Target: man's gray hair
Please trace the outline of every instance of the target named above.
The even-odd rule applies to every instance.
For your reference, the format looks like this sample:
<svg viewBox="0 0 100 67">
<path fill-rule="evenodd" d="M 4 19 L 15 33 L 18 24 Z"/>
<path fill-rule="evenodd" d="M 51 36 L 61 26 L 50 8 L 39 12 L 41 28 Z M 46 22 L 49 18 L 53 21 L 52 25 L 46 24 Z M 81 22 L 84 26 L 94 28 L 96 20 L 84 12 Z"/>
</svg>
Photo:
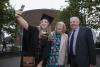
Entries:
<svg viewBox="0 0 100 67">
<path fill-rule="evenodd" d="M 70 18 L 70 21 L 74 19 L 78 20 L 80 23 L 80 21 L 79 17 L 74 16 Z"/>
</svg>

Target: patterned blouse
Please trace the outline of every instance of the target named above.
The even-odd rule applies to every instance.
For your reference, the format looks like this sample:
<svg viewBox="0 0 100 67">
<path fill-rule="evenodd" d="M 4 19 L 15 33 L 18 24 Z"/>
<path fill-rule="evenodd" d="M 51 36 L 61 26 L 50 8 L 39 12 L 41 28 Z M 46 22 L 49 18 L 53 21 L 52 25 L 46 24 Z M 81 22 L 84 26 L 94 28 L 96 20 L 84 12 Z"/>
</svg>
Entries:
<svg viewBox="0 0 100 67">
<path fill-rule="evenodd" d="M 46 65 L 46 67 L 65 67 L 60 65 L 59 64 L 58 60 L 59 56 L 60 45 L 61 39 L 61 34 L 56 32 L 54 34 L 53 32 L 52 42 L 53 40 L 51 48 L 50 57 Z"/>
</svg>

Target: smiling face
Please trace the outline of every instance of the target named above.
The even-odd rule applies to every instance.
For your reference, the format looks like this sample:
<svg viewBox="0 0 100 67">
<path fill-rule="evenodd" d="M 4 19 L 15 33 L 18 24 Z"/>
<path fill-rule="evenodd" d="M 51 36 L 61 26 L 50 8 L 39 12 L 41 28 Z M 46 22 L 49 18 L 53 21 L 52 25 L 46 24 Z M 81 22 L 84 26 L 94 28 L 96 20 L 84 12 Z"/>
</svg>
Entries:
<svg viewBox="0 0 100 67">
<path fill-rule="evenodd" d="M 73 29 L 75 29 L 79 27 L 80 21 L 78 17 L 74 17 L 70 18 L 70 27 Z"/>
<path fill-rule="evenodd" d="M 43 18 L 40 22 L 40 26 L 43 30 L 44 29 L 48 28 L 49 24 L 48 20 L 44 19 Z"/>
<path fill-rule="evenodd" d="M 65 27 L 64 29 L 65 25 L 64 22 L 58 22 L 56 26 L 56 31 L 60 33 L 63 33 L 65 30 L 64 31 Z"/>
</svg>

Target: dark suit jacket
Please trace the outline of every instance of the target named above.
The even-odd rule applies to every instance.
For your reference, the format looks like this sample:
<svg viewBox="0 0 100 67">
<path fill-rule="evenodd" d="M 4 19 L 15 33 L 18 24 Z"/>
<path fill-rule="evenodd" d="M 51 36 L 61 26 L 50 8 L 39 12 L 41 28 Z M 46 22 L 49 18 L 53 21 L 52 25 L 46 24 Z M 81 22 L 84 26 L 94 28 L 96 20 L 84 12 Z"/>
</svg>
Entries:
<svg viewBox="0 0 100 67">
<path fill-rule="evenodd" d="M 96 63 L 96 52 L 94 43 L 92 34 L 91 29 L 87 28 L 82 28 L 80 27 L 77 37 L 75 51 L 76 49 L 76 56 L 75 60 L 79 67 L 89 67 L 87 66 L 91 64 L 95 65 Z"/>
</svg>

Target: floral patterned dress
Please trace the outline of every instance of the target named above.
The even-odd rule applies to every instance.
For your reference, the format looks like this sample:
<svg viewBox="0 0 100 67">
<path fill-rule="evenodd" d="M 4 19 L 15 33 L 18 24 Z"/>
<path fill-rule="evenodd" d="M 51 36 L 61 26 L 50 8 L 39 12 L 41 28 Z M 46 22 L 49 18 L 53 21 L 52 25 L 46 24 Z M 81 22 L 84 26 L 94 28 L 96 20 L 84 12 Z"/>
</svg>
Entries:
<svg viewBox="0 0 100 67">
<path fill-rule="evenodd" d="M 53 34 L 52 42 L 53 40 L 51 48 L 50 57 L 46 65 L 46 67 L 65 67 L 63 65 L 59 65 L 58 61 L 59 55 L 60 46 L 61 38 L 61 34 L 56 32 L 54 33 Z"/>
</svg>

